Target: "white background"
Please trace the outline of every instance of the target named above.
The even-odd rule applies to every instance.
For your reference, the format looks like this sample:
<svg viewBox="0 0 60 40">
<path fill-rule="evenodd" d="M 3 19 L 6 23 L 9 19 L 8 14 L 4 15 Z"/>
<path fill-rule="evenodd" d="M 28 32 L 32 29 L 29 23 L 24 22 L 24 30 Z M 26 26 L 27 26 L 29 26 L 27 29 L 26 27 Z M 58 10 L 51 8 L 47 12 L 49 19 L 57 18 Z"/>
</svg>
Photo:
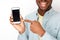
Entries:
<svg viewBox="0 0 60 40">
<path fill-rule="evenodd" d="M 22 12 L 20 12 L 23 17 L 24 17 L 28 14 L 36 10 L 37 10 L 37 8 L 35 0 L 0 0 L 0 40 L 17 40 L 18 35 L 18 31 L 16 30 L 15 29 L 9 22 L 9 18 L 11 13 L 11 8 L 14 7 L 20 7 L 20 11 Z M 53 0 L 52 6 L 54 9 L 55 10 L 59 12 L 60 12 L 60 0 Z"/>
</svg>

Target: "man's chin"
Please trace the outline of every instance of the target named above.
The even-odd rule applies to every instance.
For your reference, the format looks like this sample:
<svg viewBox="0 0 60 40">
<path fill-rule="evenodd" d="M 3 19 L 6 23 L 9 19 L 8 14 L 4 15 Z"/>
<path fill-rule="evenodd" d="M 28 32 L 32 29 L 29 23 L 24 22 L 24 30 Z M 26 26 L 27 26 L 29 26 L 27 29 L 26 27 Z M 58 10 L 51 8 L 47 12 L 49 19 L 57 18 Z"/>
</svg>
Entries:
<svg viewBox="0 0 60 40">
<path fill-rule="evenodd" d="M 44 8 L 41 8 L 41 10 L 46 11 L 48 9 Z"/>
</svg>

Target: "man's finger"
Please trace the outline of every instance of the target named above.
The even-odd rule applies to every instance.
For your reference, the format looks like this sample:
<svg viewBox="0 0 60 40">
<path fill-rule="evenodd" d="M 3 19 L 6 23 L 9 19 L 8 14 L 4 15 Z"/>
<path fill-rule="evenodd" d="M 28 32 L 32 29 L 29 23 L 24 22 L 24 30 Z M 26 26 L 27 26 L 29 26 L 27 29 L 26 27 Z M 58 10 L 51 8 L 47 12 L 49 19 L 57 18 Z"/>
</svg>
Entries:
<svg viewBox="0 0 60 40">
<path fill-rule="evenodd" d="M 23 20 L 23 18 L 24 17 L 20 16 L 20 19 Z"/>
<path fill-rule="evenodd" d="M 27 22 L 32 23 L 34 21 L 28 20 L 24 20 L 24 22 Z"/>
<path fill-rule="evenodd" d="M 13 19 L 12 15 L 11 17 L 10 15 L 10 19 Z"/>
<path fill-rule="evenodd" d="M 9 17 L 11 18 L 8 20 L 13 21 L 13 18 Z"/>
</svg>

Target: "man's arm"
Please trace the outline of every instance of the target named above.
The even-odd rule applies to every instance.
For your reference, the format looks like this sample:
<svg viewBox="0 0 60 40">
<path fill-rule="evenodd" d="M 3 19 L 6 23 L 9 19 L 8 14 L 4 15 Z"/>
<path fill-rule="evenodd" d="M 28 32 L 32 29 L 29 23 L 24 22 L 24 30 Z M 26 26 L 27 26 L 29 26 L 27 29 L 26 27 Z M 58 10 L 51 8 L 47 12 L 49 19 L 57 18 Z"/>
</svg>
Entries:
<svg viewBox="0 0 60 40">
<path fill-rule="evenodd" d="M 28 24 L 26 22 L 24 23 L 26 28 L 24 33 L 20 34 L 19 32 L 18 39 L 19 40 L 28 40 L 27 35 L 28 31 L 27 30 Z"/>
<path fill-rule="evenodd" d="M 54 37 L 47 32 L 43 29 L 39 22 L 35 21 L 27 20 L 24 21 L 29 22 L 31 23 L 30 28 L 30 30 L 34 33 L 38 34 L 41 38 L 43 40 L 58 40 L 58 39 Z M 60 36 L 59 32 L 58 33 Z M 57 36 L 58 36 L 58 35 L 57 34 Z"/>
<path fill-rule="evenodd" d="M 20 22 L 22 23 L 18 24 L 14 24 L 13 21 L 13 17 L 11 15 L 10 20 L 10 22 L 15 29 L 19 32 L 18 40 L 27 40 L 26 35 L 26 30 L 25 32 L 26 29 L 23 18 L 22 17 L 21 15 L 20 18 L 21 21 Z"/>
</svg>

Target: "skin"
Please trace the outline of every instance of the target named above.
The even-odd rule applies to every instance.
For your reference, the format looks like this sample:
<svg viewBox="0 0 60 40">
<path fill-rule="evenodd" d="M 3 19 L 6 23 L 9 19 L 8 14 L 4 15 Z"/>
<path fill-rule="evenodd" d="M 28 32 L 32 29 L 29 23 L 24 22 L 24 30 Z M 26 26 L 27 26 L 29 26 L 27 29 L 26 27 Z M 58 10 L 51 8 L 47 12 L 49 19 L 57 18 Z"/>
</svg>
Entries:
<svg viewBox="0 0 60 40">
<path fill-rule="evenodd" d="M 52 2 L 52 0 L 36 0 L 36 2 L 38 6 L 38 13 L 43 16 L 44 16 L 45 12 L 46 12 L 52 8 L 51 6 Z"/>
<path fill-rule="evenodd" d="M 10 24 L 21 34 L 26 31 L 24 30 L 26 29 L 24 24 L 24 20 L 23 19 L 21 15 L 20 17 L 20 22 L 22 23 L 18 24 L 14 24 L 13 22 L 13 18 L 14 17 L 10 16 Z"/>
<path fill-rule="evenodd" d="M 39 22 L 34 20 L 34 21 L 29 20 L 25 20 L 20 16 L 21 23 L 19 24 L 15 24 L 13 23 L 13 19 L 11 15 L 10 20 L 10 22 L 15 29 L 17 29 L 20 34 L 23 34 L 24 33 L 26 28 L 25 27 L 24 22 L 28 22 L 31 23 L 30 28 L 30 29 L 32 32 L 37 34 L 41 36 L 42 37 L 44 35 L 45 31 L 42 27 L 40 23 Z M 38 13 L 43 16 L 44 16 L 45 12 L 46 12 L 51 9 L 52 0 L 36 0 L 36 2 L 39 8 L 38 9 Z"/>
</svg>

